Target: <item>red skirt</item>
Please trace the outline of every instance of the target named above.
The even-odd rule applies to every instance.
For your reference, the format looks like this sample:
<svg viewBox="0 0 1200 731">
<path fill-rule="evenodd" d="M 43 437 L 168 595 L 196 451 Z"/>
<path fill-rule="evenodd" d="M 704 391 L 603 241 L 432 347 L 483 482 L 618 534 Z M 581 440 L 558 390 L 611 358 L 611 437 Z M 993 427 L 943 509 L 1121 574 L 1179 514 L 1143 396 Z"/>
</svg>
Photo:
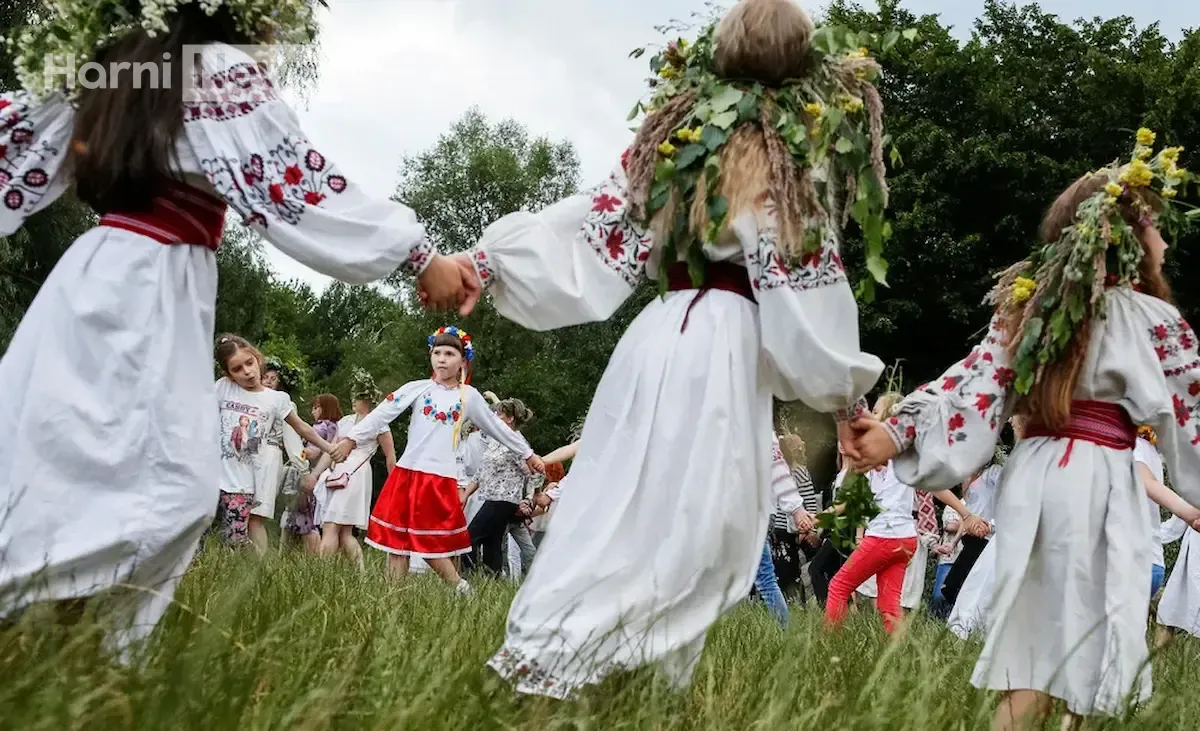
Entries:
<svg viewBox="0 0 1200 731">
<path fill-rule="evenodd" d="M 429 558 L 444 558 L 470 553 L 471 544 L 464 512 L 458 496 L 458 486 L 455 479 L 396 467 L 390 474 L 372 511 L 366 541 L 368 545 L 392 554 Z"/>
</svg>

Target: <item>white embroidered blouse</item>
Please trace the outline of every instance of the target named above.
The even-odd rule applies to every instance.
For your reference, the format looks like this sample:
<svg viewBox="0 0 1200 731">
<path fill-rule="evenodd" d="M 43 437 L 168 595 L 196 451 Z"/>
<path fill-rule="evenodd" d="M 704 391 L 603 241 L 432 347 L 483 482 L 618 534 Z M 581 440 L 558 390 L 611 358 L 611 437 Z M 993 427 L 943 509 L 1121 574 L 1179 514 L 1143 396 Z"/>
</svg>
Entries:
<svg viewBox="0 0 1200 731">
<path fill-rule="evenodd" d="M 413 471 L 445 477 L 456 481 L 459 473 L 454 437 L 454 426 L 465 417 L 478 426 L 482 433 L 491 437 L 525 460 L 534 453 L 526 440 L 507 426 L 491 409 L 485 399 L 474 387 L 450 388 L 428 379 L 409 383 L 392 393 L 351 431 L 347 437 L 363 448 L 392 422 L 411 407 L 412 411 L 405 450 L 397 462 L 397 466 Z"/>
<path fill-rule="evenodd" d="M 661 250 L 645 227 L 631 215 L 623 159 L 606 181 L 590 192 L 570 197 L 536 213 L 516 212 L 490 226 L 472 254 L 481 282 L 492 293 L 496 309 L 505 317 L 533 330 L 546 330 L 607 319 L 630 295 L 644 277 L 656 277 Z M 863 408 L 862 397 L 874 386 L 883 368 L 881 360 L 860 350 L 857 307 L 832 232 L 818 252 L 806 257 L 799 266 L 789 266 L 780 252 L 773 208 L 768 205 L 734 220 L 716 244 L 703 247 L 707 259 L 745 265 L 759 306 L 761 348 L 765 363 L 764 373 L 773 393 L 782 400 L 800 400 L 823 413 L 838 412 L 841 419 Z"/>
<path fill-rule="evenodd" d="M 222 198 L 255 231 L 297 261 L 330 276 L 350 283 L 366 283 L 386 276 L 402 265 L 413 275 L 422 273 L 435 251 L 412 210 L 391 200 L 369 198 L 307 139 L 293 111 L 278 96 L 272 83 L 246 53 L 225 44 L 211 44 L 200 54 L 207 85 L 203 100 L 185 104 L 185 124 L 177 144 L 178 172 L 187 184 Z M 74 128 L 75 110 L 61 93 L 37 103 L 25 92 L 0 94 L 0 235 L 12 234 L 31 215 L 53 203 L 73 182 L 65 163 Z"/>
</svg>

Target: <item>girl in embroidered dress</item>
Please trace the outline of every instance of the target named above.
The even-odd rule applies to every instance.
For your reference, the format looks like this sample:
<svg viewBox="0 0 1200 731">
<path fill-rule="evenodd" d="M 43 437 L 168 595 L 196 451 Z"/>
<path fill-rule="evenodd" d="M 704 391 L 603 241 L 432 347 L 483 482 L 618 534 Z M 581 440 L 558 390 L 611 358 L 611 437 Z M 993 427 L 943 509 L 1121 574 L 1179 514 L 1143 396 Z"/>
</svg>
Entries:
<svg viewBox="0 0 1200 731">
<path fill-rule="evenodd" d="M 463 593 L 470 591 L 466 581 L 461 579 L 451 559 L 471 551 L 471 543 L 457 488 L 456 451 L 463 419 L 468 417 L 484 433 L 517 454 L 532 471 L 542 471 L 543 465 L 523 437 L 508 427 L 490 408 L 482 395 L 467 383 L 475 351 L 469 335 L 452 326 L 441 329 L 428 338 L 433 378 L 411 382 L 387 396 L 383 403 L 356 425 L 338 447 L 338 458 L 367 446 L 393 421 L 411 407 L 412 411 L 406 448 L 386 482 L 372 512 L 366 541 L 368 545 L 388 553 L 388 574 L 396 578 L 408 574 L 410 558 L 423 558 L 440 577 Z"/>
<path fill-rule="evenodd" d="M 261 382 L 262 354 L 239 335 L 222 335 L 217 341 L 215 356 L 225 376 L 216 382 L 216 392 L 221 444 L 220 499 L 221 525 L 248 524 L 248 538 L 261 556 L 267 549 L 266 521 L 274 518 L 283 460 L 281 424 L 286 424 L 327 453 L 333 453 L 334 447 L 323 439 L 296 414 L 294 404 L 286 393 L 266 388 Z M 270 438 L 247 443 L 239 450 L 234 448 L 235 435 L 247 420 L 263 435 L 279 434 L 280 441 L 274 444 Z M 226 536 L 227 543 L 240 543 L 241 536 Z M 252 502 L 245 499 L 246 495 L 252 496 Z"/>
<path fill-rule="evenodd" d="M 771 491 L 772 396 L 804 402 L 847 423 L 882 371 L 882 362 L 859 349 L 856 302 L 838 254 L 838 230 L 848 191 L 827 182 L 861 181 L 865 228 L 881 226 L 886 192 L 876 61 L 857 53 L 824 55 L 812 47 L 814 25 L 794 0 L 742 0 L 693 44 L 674 43 L 655 61 L 665 77 L 632 146 L 603 185 L 534 213 L 517 212 L 492 225 L 459 266 L 473 266 L 503 316 L 532 329 L 545 330 L 607 319 L 648 276 L 657 277 L 664 295 L 650 303 L 624 334 L 597 389 L 555 521 L 589 529 L 551 531 L 509 614 L 506 640 L 490 664 L 523 691 L 562 698 L 618 669 L 654 664 L 675 684 L 688 685 L 710 624 L 749 595 L 774 501 Z M 855 131 L 822 122 L 826 104 L 842 104 L 838 118 Z M 855 158 L 829 154 L 837 141 L 861 147 Z M 795 155 L 780 134 L 805 142 Z"/>
<path fill-rule="evenodd" d="M 304 2 L 138 4 L 124 0 L 64 0 L 46 5 L 47 18 L 16 41 L 19 75 L 32 91 L 0 94 L 0 236 L 8 235 L 71 188 L 103 217 L 63 255 L 29 308 L 0 363 L 1 428 L 13 436 L 0 447 L 0 616 L 8 616 L 33 602 L 86 598 L 120 583 L 153 590 L 124 593 L 133 623 L 113 637 L 119 645 L 144 635 L 157 623 L 218 504 L 220 463 L 211 365 L 217 273 L 215 255 L 229 206 L 271 243 L 317 271 L 358 284 L 384 277 L 400 266 L 420 278 L 430 304 L 451 306 L 463 297 L 461 275 L 449 260 L 438 259 L 411 210 L 387 199 L 371 200 L 307 140 L 296 118 L 255 62 L 229 43 L 302 42 L 313 30 L 310 7 Z M 76 99 L 44 87 L 46 51 L 109 64 L 158 65 L 169 52 L 171 84 L 140 84 L 142 74 L 112 74 L 110 87 L 80 90 Z M 183 46 L 201 46 L 194 79 L 183 79 Z M 113 416 L 113 403 L 123 404 L 119 420 Z"/>
<path fill-rule="evenodd" d="M 1005 692 L 994 722 L 998 730 L 1035 724 L 1049 710 L 1051 698 L 1062 699 L 1075 719 L 1088 714 L 1113 715 L 1150 696 L 1150 676 L 1145 638 L 1149 557 L 1145 493 L 1134 466 L 1135 422 L 1153 425 L 1178 491 L 1191 505 L 1200 505 L 1200 363 L 1195 334 L 1172 305 L 1161 267 L 1167 246 L 1159 231 L 1159 219 L 1177 220 L 1165 202 L 1191 174 L 1177 167 L 1178 147 L 1153 154 L 1154 133 L 1140 129 L 1132 162 L 1110 166 L 1075 182 L 1052 205 L 1042 226 L 1042 246 L 1026 261 L 1006 271 L 989 299 L 998 309 L 984 342 L 939 380 L 909 396 L 885 423 L 861 420 L 860 467 L 893 459 L 899 478 L 924 487 L 955 485 L 990 458 L 1006 416 L 1014 410 L 1029 416 L 1025 438 L 1017 444 L 1003 471 L 997 506 L 996 591 L 986 643 L 972 679 L 976 686 Z"/>
</svg>

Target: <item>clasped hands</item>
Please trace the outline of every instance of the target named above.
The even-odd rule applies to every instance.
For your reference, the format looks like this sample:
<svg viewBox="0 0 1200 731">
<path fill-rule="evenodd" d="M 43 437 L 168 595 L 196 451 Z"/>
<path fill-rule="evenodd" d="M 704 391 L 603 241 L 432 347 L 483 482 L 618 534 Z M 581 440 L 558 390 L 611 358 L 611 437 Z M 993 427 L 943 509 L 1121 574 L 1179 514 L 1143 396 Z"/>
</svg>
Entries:
<svg viewBox="0 0 1200 731">
<path fill-rule="evenodd" d="M 444 310 L 457 309 L 461 316 L 468 316 L 478 302 L 482 294 L 482 285 L 470 257 L 464 253 L 451 256 L 434 255 L 424 271 L 418 278 L 418 297 L 425 307 L 432 310 Z"/>
</svg>

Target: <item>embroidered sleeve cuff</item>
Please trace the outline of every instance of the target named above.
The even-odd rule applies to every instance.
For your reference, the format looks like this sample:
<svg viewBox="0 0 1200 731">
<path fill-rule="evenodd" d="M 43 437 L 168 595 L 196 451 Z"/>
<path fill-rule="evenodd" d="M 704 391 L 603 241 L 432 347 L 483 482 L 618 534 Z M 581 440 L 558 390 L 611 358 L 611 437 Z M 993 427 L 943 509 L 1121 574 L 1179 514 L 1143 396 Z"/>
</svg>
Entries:
<svg viewBox="0 0 1200 731">
<path fill-rule="evenodd" d="M 916 437 L 916 430 L 914 417 L 910 414 L 901 413 L 893 416 L 884 421 L 884 426 L 897 448 L 897 453 L 901 453 L 907 450 L 912 444 Z"/>
<path fill-rule="evenodd" d="M 423 239 L 411 248 L 406 261 L 403 266 L 404 273 L 414 277 L 419 277 L 429 265 L 433 258 L 438 253 L 433 243 L 427 239 Z"/>
<path fill-rule="evenodd" d="M 496 279 L 496 271 L 494 267 L 490 256 L 486 250 L 476 248 L 469 252 L 473 264 L 477 274 L 483 291 L 487 291 Z"/>
<path fill-rule="evenodd" d="M 867 403 L 865 399 L 860 398 L 855 404 L 845 409 L 839 410 L 833 413 L 836 420 L 839 423 L 852 421 L 868 412 Z"/>
</svg>

